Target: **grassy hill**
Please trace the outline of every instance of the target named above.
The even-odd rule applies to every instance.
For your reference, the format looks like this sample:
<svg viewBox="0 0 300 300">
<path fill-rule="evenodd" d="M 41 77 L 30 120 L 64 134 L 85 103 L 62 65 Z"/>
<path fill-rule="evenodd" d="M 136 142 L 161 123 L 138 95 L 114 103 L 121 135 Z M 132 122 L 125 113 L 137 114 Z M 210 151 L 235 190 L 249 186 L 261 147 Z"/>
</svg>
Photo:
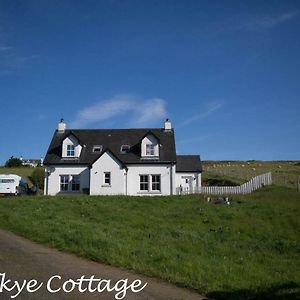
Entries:
<svg viewBox="0 0 300 300">
<path fill-rule="evenodd" d="M 299 258 L 300 240 L 300 192 L 294 189 L 272 186 L 245 196 L 234 196 L 232 206 L 208 204 L 201 195 L 196 195 L 165 197 L 86 196 L 28 197 L 7 197 L 0 199 L 0 227 L 8 229 L 38 242 L 94 260 L 133 270 L 137 272 L 161 278 L 179 285 L 189 287 L 216 299 L 296 299 L 300 294 L 300 262 Z"/>
<path fill-rule="evenodd" d="M 86 196 L 82 195 L 49 197 L 40 196 L 32 197 L 0 197 L 0 227 L 41 243 L 94 260 L 133 270 L 137 272 L 156 277 L 187 287 L 192 288 L 215 299 L 295 299 L 300 296 L 300 193 L 295 186 L 300 174 L 299 162 L 267 162 L 251 161 L 249 162 L 204 162 L 203 179 L 216 179 L 225 183 L 231 182 L 239 184 L 259 174 L 271 171 L 276 185 L 264 188 L 249 195 L 234 195 L 230 206 L 208 204 L 202 195 L 196 195 L 165 197 Z M 30 178 L 33 168 L 8 169 L 0 168 L 0 173 L 13 173 Z"/>
<path fill-rule="evenodd" d="M 253 177 L 257 175 L 269 172 L 272 172 L 273 183 L 276 185 L 289 187 L 292 188 L 297 188 L 300 181 L 300 163 L 297 161 L 203 161 L 203 179 L 204 183 L 207 179 L 215 178 L 224 179 L 230 180 L 238 184 L 247 181 Z"/>
<path fill-rule="evenodd" d="M 28 167 L 10 168 L 0 167 L 0 174 L 15 174 L 25 178 L 28 179 L 31 175 L 34 169 L 35 168 Z"/>
</svg>

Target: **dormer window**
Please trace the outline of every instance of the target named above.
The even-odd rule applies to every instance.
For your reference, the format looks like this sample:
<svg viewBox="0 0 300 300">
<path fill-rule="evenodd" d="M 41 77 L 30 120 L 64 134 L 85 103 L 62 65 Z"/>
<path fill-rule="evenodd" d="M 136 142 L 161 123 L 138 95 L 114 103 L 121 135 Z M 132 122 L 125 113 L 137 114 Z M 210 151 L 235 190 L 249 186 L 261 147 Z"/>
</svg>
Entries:
<svg viewBox="0 0 300 300">
<path fill-rule="evenodd" d="M 144 159 L 158 159 L 159 157 L 159 139 L 151 133 L 149 133 L 142 139 L 141 144 L 141 158 Z"/>
<path fill-rule="evenodd" d="M 74 134 L 69 134 L 62 142 L 62 158 L 79 158 L 81 153 L 82 147 L 83 147 L 79 142 L 78 138 L 73 135 Z"/>
<path fill-rule="evenodd" d="M 130 150 L 130 146 L 128 145 L 122 145 L 120 151 L 122 154 L 128 153 Z"/>
<path fill-rule="evenodd" d="M 75 146 L 73 144 L 69 144 L 68 146 L 67 144 L 67 157 L 74 157 L 75 155 Z"/>
<path fill-rule="evenodd" d="M 149 156 L 154 156 L 155 154 L 155 145 L 151 144 L 146 144 L 146 155 Z"/>
<path fill-rule="evenodd" d="M 94 153 L 98 153 L 102 151 L 102 145 L 97 145 L 93 147 L 93 151 Z"/>
</svg>

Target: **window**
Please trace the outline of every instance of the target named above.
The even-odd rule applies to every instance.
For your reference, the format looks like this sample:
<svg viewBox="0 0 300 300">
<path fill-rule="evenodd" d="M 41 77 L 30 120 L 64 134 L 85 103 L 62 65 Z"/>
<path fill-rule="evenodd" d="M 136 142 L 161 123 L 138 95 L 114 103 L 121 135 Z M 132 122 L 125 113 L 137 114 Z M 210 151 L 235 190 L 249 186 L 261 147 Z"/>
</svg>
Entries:
<svg viewBox="0 0 300 300">
<path fill-rule="evenodd" d="M 71 144 L 69 145 L 67 145 L 67 156 L 75 156 L 75 146 Z"/>
<path fill-rule="evenodd" d="M 80 176 L 78 175 L 73 175 L 72 178 L 72 191 L 80 191 Z"/>
<path fill-rule="evenodd" d="M 104 184 L 107 185 L 111 185 L 111 173 L 109 172 L 104 172 Z"/>
<path fill-rule="evenodd" d="M 13 183 L 16 181 L 13 179 L 0 179 L 0 183 Z"/>
<path fill-rule="evenodd" d="M 60 190 L 63 191 L 68 191 L 69 181 L 69 175 L 61 175 L 60 178 Z"/>
<path fill-rule="evenodd" d="M 146 144 L 146 155 L 153 156 L 155 155 L 155 146 L 152 144 Z"/>
<path fill-rule="evenodd" d="M 120 152 L 123 154 L 128 153 L 130 150 L 130 146 L 128 145 L 122 145 L 121 148 Z"/>
<path fill-rule="evenodd" d="M 152 177 L 152 190 L 155 191 L 160 191 L 161 187 L 160 188 L 161 182 L 161 176 L 159 175 L 151 175 Z"/>
<path fill-rule="evenodd" d="M 94 153 L 98 153 L 102 151 L 102 145 L 98 145 L 93 147 L 93 151 Z"/>
<path fill-rule="evenodd" d="M 159 174 L 152 174 L 150 175 L 140 175 L 140 191 L 145 192 L 156 192 L 156 193 L 161 191 L 161 175 Z"/>
<path fill-rule="evenodd" d="M 149 189 L 149 176 L 147 175 L 140 175 L 140 190 L 143 191 L 148 191 Z"/>
</svg>

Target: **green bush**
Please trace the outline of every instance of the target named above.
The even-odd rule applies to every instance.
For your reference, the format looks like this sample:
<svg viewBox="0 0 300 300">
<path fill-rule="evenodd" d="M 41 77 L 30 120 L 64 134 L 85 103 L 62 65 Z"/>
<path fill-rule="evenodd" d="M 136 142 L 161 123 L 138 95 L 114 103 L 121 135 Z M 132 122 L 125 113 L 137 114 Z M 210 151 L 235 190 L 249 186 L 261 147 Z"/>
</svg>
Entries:
<svg viewBox="0 0 300 300">
<path fill-rule="evenodd" d="M 11 158 L 6 161 L 5 166 L 5 167 L 12 168 L 21 167 L 22 165 L 22 161 L 19 159 L 12 156 Z"/>
<path fill-rule="evenodd" d="M 214 178 L 209 178 L 207 179 L 203 179 L 203 183 L 202 181 L 203 186 L 237 186 L 240 184 L 236 182 L 228 179 Z"/>
<path fill-rule="evenodd" d="M 44 189 L 44 168 L 42 168 L 38 167 L 34 169 L 31 175 L 29 178 L 32 182 L 33 184 L 37 185 L 39 189 Z"/>
</svg>

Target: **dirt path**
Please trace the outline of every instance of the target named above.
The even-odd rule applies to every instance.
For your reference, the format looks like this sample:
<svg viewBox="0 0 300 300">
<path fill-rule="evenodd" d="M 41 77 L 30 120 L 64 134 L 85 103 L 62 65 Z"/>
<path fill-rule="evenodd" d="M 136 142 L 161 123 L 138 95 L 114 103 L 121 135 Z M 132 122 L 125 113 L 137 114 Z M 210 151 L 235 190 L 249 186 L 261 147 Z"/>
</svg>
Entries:
<svg viewBox="0 0 300 300">
<path fill-rule="evenodd" d="M 126 299 L 205 299 L 198 294 L 186 289 L 179 288 L 173 285 L 165 283 L 155 279 L 139 275 L 117 268 L 93 262 L 40 245 L 15 235 L 13 233 L 6 231 L 0 229 L 0 274 L 5 273 L 6 279 L 10 279 L 14 281 L 22 282 L 26 279 L 35 279 L 43 283 L 42 287 L 35 293 L 22 292 L 16 299 L 28 299 L 32 300 L 39 299 L 70 299 L 74 300 L 79 299 L 115 299 L 116 292 L 104 293 L 72 292 L 70 293 L 60 292 L 53 294 L 49 293 L 46 286 L 49 279 L 55 275 L 60 275 L 62 279 L 56 281 L 57 285 L 52 286 L 56 288 L 61 287 L 64 282 L 71 278 L 75 280 L 84 275 L 89 278 L 93 275 L 97 278 L 106 279 L 110 279 L 113 285 L 119 280 L 128 278 L 130 283 L 137 279 L 141 280 L 143 284 L 147 282 L 147 286 L 139 293 L 127 292 Z M 3 275 L 0 278 L 0 299 L 11 299 L 12 292 L 1 291 L 1 282 Z"/>
</svg>

